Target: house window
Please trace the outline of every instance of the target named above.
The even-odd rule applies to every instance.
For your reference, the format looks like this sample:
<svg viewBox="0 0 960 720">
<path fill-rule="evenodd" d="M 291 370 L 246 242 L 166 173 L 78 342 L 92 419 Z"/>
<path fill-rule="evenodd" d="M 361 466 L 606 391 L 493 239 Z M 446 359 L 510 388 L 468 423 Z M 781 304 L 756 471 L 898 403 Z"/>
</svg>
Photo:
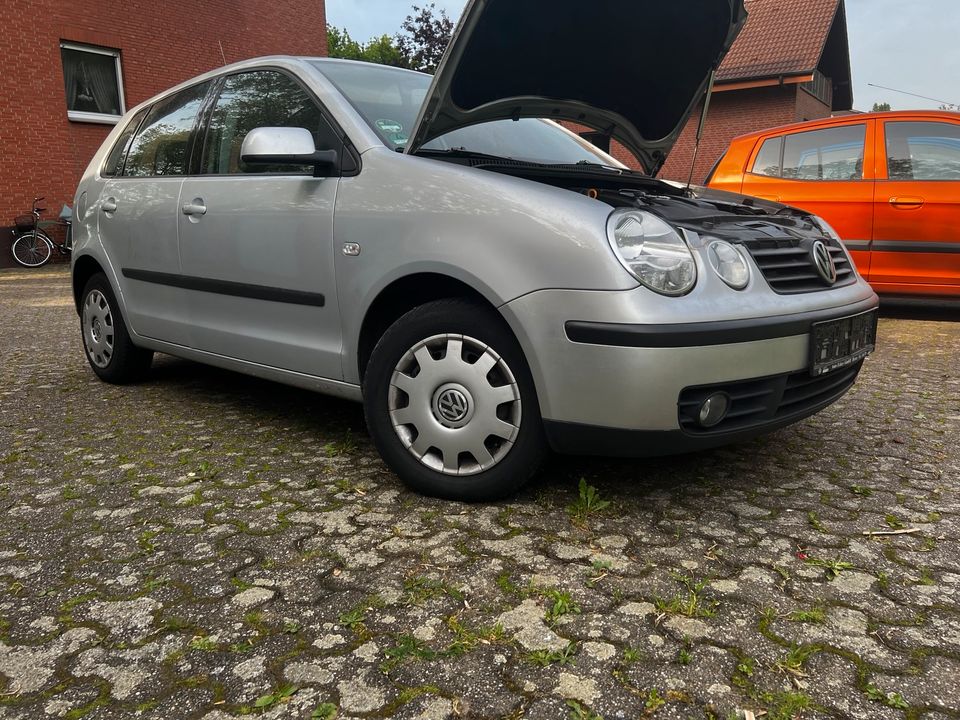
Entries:
<svg viewBox="0 0 960 720">
<path fill-rule="evenodd" d="M 73 121 L 115 124 L 125 112 L 119 51 L 69 43 L 61 43 L 61 51 L 68 117 Z"/>
</svg>

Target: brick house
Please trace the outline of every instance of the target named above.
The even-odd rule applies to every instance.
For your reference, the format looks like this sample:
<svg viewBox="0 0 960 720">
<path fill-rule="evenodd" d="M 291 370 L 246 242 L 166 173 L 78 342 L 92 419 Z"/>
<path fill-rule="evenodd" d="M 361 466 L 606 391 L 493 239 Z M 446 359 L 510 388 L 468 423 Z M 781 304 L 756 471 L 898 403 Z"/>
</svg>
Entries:
<svg viewBox="0 0 960 720">
<path fill-rule="evenodd" d="M 850 56 L 844 0 L 747 0 L 748 22 L 718 72 L 703 140 L 693 176 L 695 182 L 702 182 L 722 155 L 732 139 L 742 134 L 780 125 L 826 117 L 838 112 L 851 110 L 853 105 Z M 700 112 L 699 108 L 688 124 L 660 175 L 666 179 L 686 181 L 689 176 Z"/>
<path fill-rule="evenodd" d="M 11 225 L 13 216 L 29 211 L 33 196 L 46 196 L 47 219 L 55 219 L 63 203 L 71 204 L 77 182 L 90 159 L 123 112 L 155 94 L 188 78 L 230 62 L 266 54 L 326 55 L 325 0 L 166 0 L 162 2 L 89 0 L 4 0 L 4 32 L 0 38 L 0 54 L 4 59 L 0 82 L 0 96 L 8 100 L 0 109 L 0 227 Z M 0 246 L 0 266 L 12 263 L 8 242 Z"/>
</svg>

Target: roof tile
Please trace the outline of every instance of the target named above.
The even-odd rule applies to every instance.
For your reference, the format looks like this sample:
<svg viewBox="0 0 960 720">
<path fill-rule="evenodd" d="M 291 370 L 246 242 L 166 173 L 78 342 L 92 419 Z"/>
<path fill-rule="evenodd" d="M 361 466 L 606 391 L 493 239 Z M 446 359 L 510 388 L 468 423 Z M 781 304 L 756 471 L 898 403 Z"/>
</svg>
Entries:
<svg viewBox="0 0 960 720">
<path fill-rule="evenodd" d="M 722 82 L 811 73 L 817 68 L 838 8 L 840 0 L 746 0 L 746 7 L 749 15 L 746 25 L 718 71 L 717 81 Z"/>
</svg>

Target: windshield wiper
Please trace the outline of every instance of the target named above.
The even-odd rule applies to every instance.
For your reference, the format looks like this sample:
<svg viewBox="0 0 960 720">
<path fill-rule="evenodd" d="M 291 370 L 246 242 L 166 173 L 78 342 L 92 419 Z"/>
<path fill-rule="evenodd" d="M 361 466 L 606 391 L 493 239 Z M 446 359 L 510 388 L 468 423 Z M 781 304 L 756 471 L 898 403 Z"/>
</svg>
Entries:
<svg viewBox="0 0 960 720">
<path fill-rule="evenodd" d="M 440 149 L 426 149 L 422 148 L 415 153 L 418 155 L 431 155 L 455 158 L 485 160 L 492 162 L 516 162 L 515 159 L 473 151 L 463 147 L 458 148 Z"/>
</svg>

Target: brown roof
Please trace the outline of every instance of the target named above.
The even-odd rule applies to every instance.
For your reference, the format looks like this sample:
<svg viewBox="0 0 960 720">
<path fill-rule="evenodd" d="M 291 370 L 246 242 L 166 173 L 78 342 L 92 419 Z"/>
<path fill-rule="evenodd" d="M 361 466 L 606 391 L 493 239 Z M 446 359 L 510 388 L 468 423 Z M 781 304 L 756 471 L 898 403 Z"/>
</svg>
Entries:
<svg viewBox="0 0 960 720">
<path fill-rule="evenodd" d="M 746 7 L 749 15 L 746 25 L 717 73 L 717 82 L 730 82 L 782 76 L 808 74 L 817 69 L 836 15 L 840 0 L 746 0 Z"/>
</svg>

